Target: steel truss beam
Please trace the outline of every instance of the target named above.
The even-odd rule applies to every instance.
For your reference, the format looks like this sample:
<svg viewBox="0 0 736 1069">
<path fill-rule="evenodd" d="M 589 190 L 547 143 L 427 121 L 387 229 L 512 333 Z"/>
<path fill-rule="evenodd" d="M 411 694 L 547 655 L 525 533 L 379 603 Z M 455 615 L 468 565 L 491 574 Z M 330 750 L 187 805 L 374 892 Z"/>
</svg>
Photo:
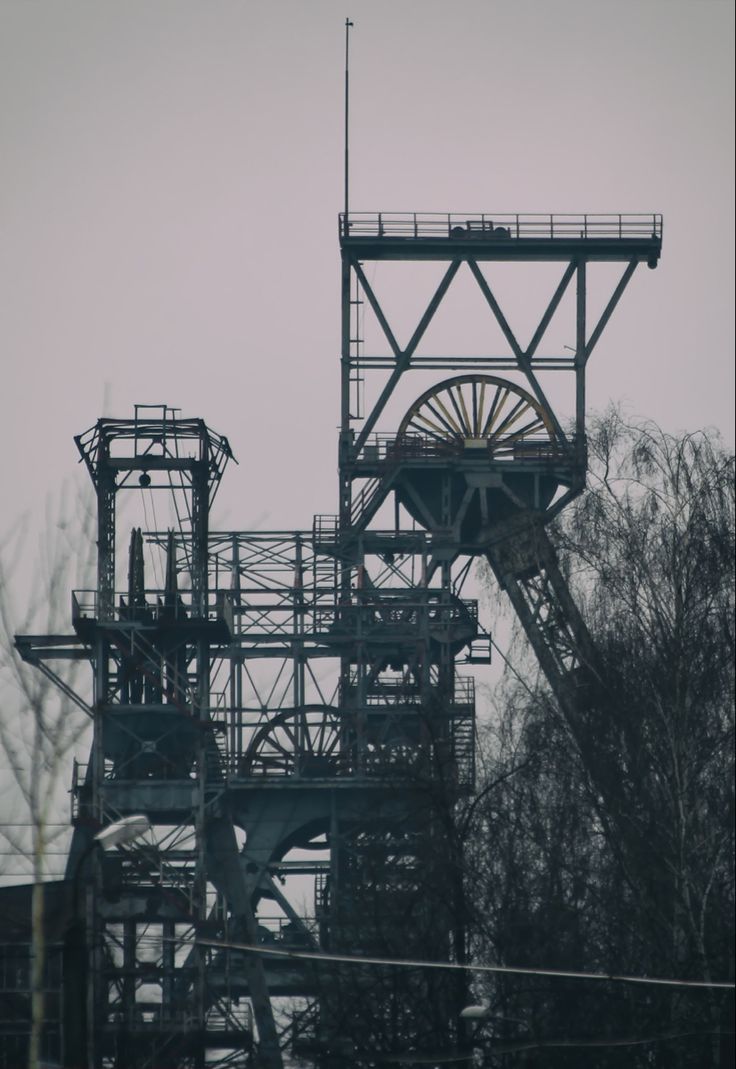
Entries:
<svg viewBox="0 0 736 1069">
<path fill-rule="evenodd" d="M 497 538 L 487 551 L 487 558 L 500 586 L 508 595 L 554 693 L 566 710 L 576 705 L 578 688 L 589 688 L 594 681 L 600 681 L 600 669 L 594 645 L 559 567 L 556 553 L 540 516 L 521 514 L 508 524 L 499 526 Z"/>
</svg>

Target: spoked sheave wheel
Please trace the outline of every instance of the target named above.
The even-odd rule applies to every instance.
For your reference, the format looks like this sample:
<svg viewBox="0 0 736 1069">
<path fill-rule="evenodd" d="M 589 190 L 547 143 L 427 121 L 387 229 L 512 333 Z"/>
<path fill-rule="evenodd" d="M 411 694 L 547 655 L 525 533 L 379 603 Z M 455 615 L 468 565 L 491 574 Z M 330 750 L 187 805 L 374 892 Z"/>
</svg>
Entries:
<svg viewBox="0 0 736 1069">
<path fill-rule="evenodd" d="M 486 448 L 493 456 L 516 455 L 527 446 L 537 446 L 548 452 L 555 439 L 554 429 L 548 415 L 532 395 L 514 383 L 490 375 L 467 375 L 445 380 L 424 393 L 414 404 L 400 425 L 398 438 L 409 442 L 416 437 L 427 441 L 432 449 Z"/>
<path fill-rule="evenodd" d="M 254 734 L 245 756 L 244 773 L 249 776 L 280 776 L 327 777 L 341 774 L 349 770 L 350 761 L 344 736 L 344 720 L 333 707 L 322 705 L 307 705 L 302 707 L 286 710 L 265 724 Z"/>
</svg>

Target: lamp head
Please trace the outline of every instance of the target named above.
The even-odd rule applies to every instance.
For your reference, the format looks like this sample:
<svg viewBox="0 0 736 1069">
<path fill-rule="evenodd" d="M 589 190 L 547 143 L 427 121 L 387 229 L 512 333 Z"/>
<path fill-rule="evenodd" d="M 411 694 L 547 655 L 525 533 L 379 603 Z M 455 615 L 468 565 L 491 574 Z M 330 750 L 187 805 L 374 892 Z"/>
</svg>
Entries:
<svg viewBox="0 0 736 1069">
<path fill-rule="evenodd" d="M 460 1019 L 466 1020 L 483 1019 L 487 1017 L 490 1008 L 488 1003 L 480 1003 L 482 1004 L 469 1005 L 462 1009 L 459 1015 Z"/>
<path fill-rule="evenodd" d="M 115 822 L 103 829 L 95 835 L 94 840 L 104 849 L 110 849 L 117 846 L 132 842 L 144 836 L 151 828 L 151 823 L 145 815 L 132 815 Z"/>
</svg>

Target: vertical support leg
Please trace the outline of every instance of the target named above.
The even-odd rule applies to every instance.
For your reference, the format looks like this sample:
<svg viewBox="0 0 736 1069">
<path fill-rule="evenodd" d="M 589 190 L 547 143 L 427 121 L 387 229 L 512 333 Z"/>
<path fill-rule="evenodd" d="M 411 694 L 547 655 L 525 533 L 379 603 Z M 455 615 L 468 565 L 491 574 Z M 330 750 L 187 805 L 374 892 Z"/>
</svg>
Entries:
<svg viewBox="0 0 736 1069">
<path fill-rule="evenodd" d="M 585 380 L 585 373 L 587 357 L 586 350 L 587 287 L 586 276 L 586 261 L 581 259 L 577 266 L 575 375 L 576 383 L 576 440 L 579 451 L 582 446 L 585 433 L 585 407 L 586 403 Z"/>
<path fill-rule="evenodd" d="M 352 496 L 350 472 L 352 467 L 352 446 L 353 438 L 350 415 L 351 339 L 351 264 L 347 256 L 343 255 L 341 271 L 341 411 L 339 457 L 340 484 L 339 489 L 339 529 L 343 532 L 349 530 L 352 502 Z"/>
<path fill-rule="evenodd" d="M 224 896 L 232 913 L 234 924 L 240 926 L 248 943 L 255 946 L 258 942 L 258 927 L 251 900 L 251 893 L 245 879 L 241 863 L 234 829 L 231 822 L 223 818 L 207 822 L 207 848 L 210 859 L 209 868 L 212 881 Z M 245 971 L 259 1037 L 259 1065 L 264 1069 L 284 1069 L 263 960 L 257 953 L 246 952 L 244 963 Z"/>
<path fill-rule="evenodd" d="M 94 857 L 90 861 L 90 874 L 85 887 L 85 925 L 87 945 L 87 982 L 85 995 L 86 1001 L 86 1069 L 97 1069 L 96 1047 L 96 1015 L 99 979 L 98 967 L 99 949 L 97 945 L 98 939 L 98 927 L 96 919 L 95 882 L 96 865 Z"/>
</svg>

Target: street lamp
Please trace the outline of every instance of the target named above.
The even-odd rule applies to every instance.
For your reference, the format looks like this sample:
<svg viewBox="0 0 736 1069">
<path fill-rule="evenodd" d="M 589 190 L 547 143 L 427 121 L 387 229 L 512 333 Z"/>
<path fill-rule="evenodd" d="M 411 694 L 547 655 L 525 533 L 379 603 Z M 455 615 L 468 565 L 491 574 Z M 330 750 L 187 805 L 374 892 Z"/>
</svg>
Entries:
<svg viewBox="0 0 736 1069">
<path fill-rule="evenodd" d="M 79 878 L 89 858 L 97 848 L 107 851 L 119 846 L 131 843 L 144 836 L 150 831 L 152 826 L 147 816 L 140 814 L 122 818 L 105 827 L 96 833 L 87 845 L 77 860 L 72 878 L 73 888 L 73 907 L 75 915 L 79 913 L 78 904 Z"/>
<path fill-rule="evenodd" d="M 460 1029 L 459 1039 L 462 1045 L 468 1048 L 463 1064 L 469 1068 L 474 1064 L 473 1052 L 481 1027 L 481 1022 L 485 1021 L 490 1015 L 490 1004 L 485 1002 L 465 1006 L 459 1013 Z"/>
<path fill-rule="evenodd" d="M 63 1064 L 76 1067 L 83 1064 L 93 1069 L 95 1064 L 94 1039 L 94 1014 L 95 1004 L 93 979 L 95 947 L 94 928 L 94 896 L 95 864 L 88 873 L 84 910 L 80 901 L 80 878 L 96 851 L 106 852 L 120 846 L 131 844 L 148 834 L 152 827 L 147 815 L 137 814 L 117 820 L 98 831 L 83 850 L 75 866 L 72 881 L 72 898 L 73 922 L 67 934 L 65 953 L 66 965 L 64 970 L 66 1039 Z M 79 990 L 72 990 L 73 978 L 80 980 L 80 986 L 86 989 L 85 997 L 80 1001 Z"/>
</svg>

